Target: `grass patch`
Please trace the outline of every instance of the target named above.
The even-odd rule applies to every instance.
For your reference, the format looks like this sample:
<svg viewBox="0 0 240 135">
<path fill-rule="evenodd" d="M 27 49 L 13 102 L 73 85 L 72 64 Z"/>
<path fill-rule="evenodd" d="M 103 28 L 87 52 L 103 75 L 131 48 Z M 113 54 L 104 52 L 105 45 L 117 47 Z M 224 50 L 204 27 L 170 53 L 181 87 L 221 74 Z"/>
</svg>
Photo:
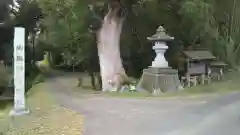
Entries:
<svg viewBox="0 0 240 135">
<path fill-rule="evenodd" d="M 33 87 L 35 85 L 39 83 L 41 83 L 45 81 L 45 76 L 42 74 L 40 73 L 38 74 L 34 76 L 35 75 L 26 78 L 26 87 L 27 91 Z"/>
<path fill-rule="evenodd" d="M 12 104 L 10 103 L 5 101 L 1 101 L 0 108 L 0 135 L 3 135 L 1 134 L 6 135 L 3 133 L 6 133 L 9 127 L 10 122 L 10 118 L 8 116 L 9 113 L 12 108 Z"/>
<path fill-rule="evenodd" d="M 104 95 L 116 97 L 127 98 L 147 98 L 152 97 L 150 98 L 156 97 L 160 98 L 162 97 L 166 98 L 167 97 L 183 97 L 199 95 L 206 95 L 218 93 L 219 94 L 224 94 L 224 93 L 240 91 L 240 74 L 235 72 L 236 73 L 228 73 L 226 76 L 225 80 L 217 82 L 213 82 L 212 84 L 206 85 L 199 85 L 195 87 L 187 88 L 180 92 L 176 93 L 163 93 L 158 96 L 154 96 L 148 93 L 132 92 L 125 92 L 121 93 L 117 92 L 109 93 L 105 93 Z"/>
<path fill-rule="evenodd" d="M 59 106 L 55 101 L 51 95 L 46 92 L 46 88 L 44 84 L 38 84 L 28 93 L 27 98 L 27 105 L 30 109 L 30 114 L 25 116 L 17 117 L 12 118 L 8 116 L 11 107 L 5 107 L 5 109 L 1 109 L 0 111 L 3 115 L 1 116 L 2 118 L 0 122 L 1 126 L 0 127 L 0 131 L 5 135 L 61 135 L 81 135 L 82 133 L 83 117 L 78 114 L 72 111 L 65 108 Z"/>
<path fill-rule="evenodd" d="M 127 97 L 125 98 L 132 97 L 135 98 L 133 97 L 140 98 L 153 97 L 152 94 L 148 93 L 134 92 L 121 92 L 123 93 L 115 92 L 107 92 L 109 93 L 104 93 L 104 95 L 108 96 L 119 97 L 123 97 L 121 98 Z"/>
<path fill-rule="evenodd" d="M 159 95 L 156 96 L 149 93 L 133 92 L 125 92 L 121 93 L 117 92 L 113 92 L 109 93 L 106 93 L 103 95 L 108 96 L 123 98 L 165 98 L 180 97 L 184 97 L 192 95 L 192 94 L 187 92 L 171 93 L 163 93 Z"/>
<path fill-rule="evenodd" d="M 240 91 L 240 73 L 235 72 L 233 73 L 228 73 L 226 76 L 225 80 L 217 82 L 211 83 L 213 84 L 205 85 L 201 85 L 194 87 L 186 89 L 185 91 L 189 93 L 210 93 L 221 92 L 225 92 Z"/>
</svg>

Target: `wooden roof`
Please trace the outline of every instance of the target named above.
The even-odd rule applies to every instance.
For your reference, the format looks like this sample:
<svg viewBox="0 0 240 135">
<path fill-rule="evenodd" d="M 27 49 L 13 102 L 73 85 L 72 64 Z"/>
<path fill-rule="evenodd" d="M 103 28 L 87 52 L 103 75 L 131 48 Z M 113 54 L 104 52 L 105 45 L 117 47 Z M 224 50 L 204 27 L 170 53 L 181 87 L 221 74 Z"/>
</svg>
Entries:
<svg viewBox="0 0 240 135">
<path fill-rule="evenodd" d="M 211 60 L 217 58 L 214 56 L 213 55 L 210 51 L 204 51 L 206 50 L 202 51 L 204 50 L 198 51 L 194 51 L 196 50 L 192 51 L 183 51 L 183 53 L 184 55 L 192 60 Z"/>
</svg>

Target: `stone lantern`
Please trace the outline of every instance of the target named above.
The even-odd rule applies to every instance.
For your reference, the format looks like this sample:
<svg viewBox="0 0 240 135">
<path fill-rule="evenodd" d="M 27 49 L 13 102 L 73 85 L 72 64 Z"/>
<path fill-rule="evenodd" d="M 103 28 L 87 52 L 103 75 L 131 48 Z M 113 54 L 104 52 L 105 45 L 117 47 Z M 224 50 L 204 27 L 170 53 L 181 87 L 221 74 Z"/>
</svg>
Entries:
<svg viewBox="0 0 240 135">
<path fill-rule="evenodd" d="M 147 39 L 152 42 L 154 43 L 153 49 L 154 49 L 156 53 L 156 57 L 154 61 L 153 60 L 151 68 L 152 67 L 166 68 L 168 67 L 168 63 L 165 58 L 164 55 L 166 51 L 168 48 L 167 44 L 166 46 L 166 41 L 169 41 L 174 40 L 174 37 L 172 37 L 168 35 L 165 33 L 165 29 L 161 26 L 157 29 L 156 35 L 155 33 L 152 37 L 148 37 Z"/>
<path fill-rule="evenodd" d="M 154 44 L 153 48 L 156 53 L 156 57 L 149 68 L 143 70 L 143 74 L 136 88 L 140 91 L 148 91 L 154 94 L 157 94 L 167 92 L 176 92 L 180 90 L 182 88 L 178 77 L 178 71 L 169 67 L 164 55 L 168 47 L 166 43 L 167 41 L 171 41 L 175 38 L 170 36 L 165 33 L 165 29 L 161 26 L 157 29 L 156 34 L 153 35 L 153 36 L 146 38 L 150 41 L 154 43 Z"/>
</svg>

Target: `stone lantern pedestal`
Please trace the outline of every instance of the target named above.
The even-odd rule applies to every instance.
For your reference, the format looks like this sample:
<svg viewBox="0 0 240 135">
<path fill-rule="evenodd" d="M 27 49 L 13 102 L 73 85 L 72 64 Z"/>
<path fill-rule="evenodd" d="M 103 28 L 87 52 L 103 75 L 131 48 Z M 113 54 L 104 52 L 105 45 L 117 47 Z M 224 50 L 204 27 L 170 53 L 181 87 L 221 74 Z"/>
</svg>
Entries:
<svg viewBox="0 0 240 135">
<path fill-rule="evenodd" d="M 157 30 L 156 34 L 151 37 L 146 38 L 148 39 L 148 40 L 154 43 L 153 49 L 155 50 L 156 54 L 156 56 L 152 64 L 149 68 L 143 70 L 143 74 L 137 86 L 137 90 L 140 91 L 147 91 L 151 93 L 156 94 L 168 92 L 177 92 L 182 88 L 178 77 L 178 71 L 169 67 L 164 55 L 169 46 L 166 45 L 166 41 L 170 41 L 174 39 L 175 38 L 168 35 L 166 35 L 165 30 L 161 25 Z"/>
</svg>

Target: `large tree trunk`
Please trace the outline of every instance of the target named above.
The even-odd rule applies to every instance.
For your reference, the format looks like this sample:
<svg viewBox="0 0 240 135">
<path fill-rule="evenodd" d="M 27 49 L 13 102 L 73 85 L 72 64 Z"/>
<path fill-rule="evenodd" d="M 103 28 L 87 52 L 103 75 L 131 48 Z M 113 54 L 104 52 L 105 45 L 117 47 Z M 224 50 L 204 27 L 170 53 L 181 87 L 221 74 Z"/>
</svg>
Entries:
<svg viewBox="0 0 240 135">
<path fill-rule="evenodd" d="M 121 82 L 121 78 L 119 78 L 119 74 L 124 75 L 126 75 L 123 67 L 122 62 L 120 55 L 120 37 L 122 29 L 123 22 L 123 18 L 119 18 L 114 11 L 110 10 L 106 16 L 104 18 L 102 26 L 98 34 L 98 52 L 100 64 L 100 69 L 102 80 L 102 91 L 113 91 L 115 87 L 119 87 L 119 86 Z"/>
</svg>

